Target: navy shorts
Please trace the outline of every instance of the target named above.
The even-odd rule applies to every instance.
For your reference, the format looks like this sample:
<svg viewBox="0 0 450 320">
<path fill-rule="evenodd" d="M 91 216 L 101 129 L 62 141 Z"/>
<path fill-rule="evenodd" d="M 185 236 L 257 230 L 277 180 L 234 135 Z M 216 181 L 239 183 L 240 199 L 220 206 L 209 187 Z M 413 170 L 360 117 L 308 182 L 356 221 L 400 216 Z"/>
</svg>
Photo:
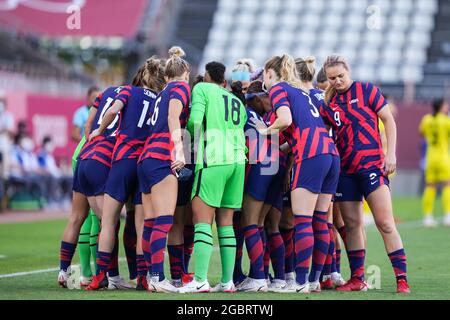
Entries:
<svg viewBox="0 0 450 320">
<path fill-rule="evenodd" d="M 122 203 L 126 203 L 133 196 L 133 204 L 137 205 L 142 204 L 141 197 L 138 187 L 139 185 L 137 171 L 137 159 L 123 159 L 113 163 L 110 172 L 106 185 L 105 192 L 110 196 L 116 200 Z"/>
<path fill-rule="evenodd" d="M 83 160 L 78 160 L 74 176 L 73 189 L 74 191 L 79 192 L 83 194 L 87 197 L 97 196 L 101 195 L 105 193 L 105 186 L 109 176 L 110 168 L 104 164 L 96 160 L 88 159 Z"/>
<path fill-rule="evenodd" d="M 264 203 L 272 205 L 281 211 L 283 203 L 283 194 L 282 192 L 285 169 L 281 165 L 276 174 L 264 174 L 264 169 L 270 166 L 258 163 L 247 166 L 246 180 L 244 192 L 250 195 L 258 201 L 264 201 Z"/>
<path fill-rule="evenodd" d="M 168 176 L 173 174 L 171 167 L 171 161 L 165 160 L 161 160 L 152 158 L 148 158 L 141 162 L 138 166 L 139 182 L 139 186 L 140 192 L 147 194 L 151 192 L 151 188 L 155 185 L 160 182 Z"/>
<path fill-rule="evenodd" d="M 180 181 L 179 179 L 178 185 L 177 206 L 184 206 L 188 204 L 191 199 L 193 184 L 195 178 L 195 174 L 192 174 L 191 178 L 189 180 L 185 181 Z M 193 172 L 195 171 L 195 164 L 191 164 L 184 166 L 189 169 Z"/>
<path fill-rule="evenodd" d="M 317 194 L 321 193 L 326 194 L 335 194 L 339 180 L 340 164 L 340 159 L 338 156 L 334 156 L 330 154 L 322 154 L 315 157 L 303 160 L 300 164 L 294 164 L 292 172 L 291 189 L 292 190 L 299 188 L 303 188 Z"/>
<path fill-rule="evenodd" d="M 379 169 L 374 169 L 351 174 L 341 173 L 339 179 L 337 190 L 335 196 L 335 202 L 352 201 L 362 201 L 363 197 L 367 198 L 371 192 L 375 191 L 379 187 L 386 184 L 389 188 L 389 180 L 387 176 Z"/>
</svg>

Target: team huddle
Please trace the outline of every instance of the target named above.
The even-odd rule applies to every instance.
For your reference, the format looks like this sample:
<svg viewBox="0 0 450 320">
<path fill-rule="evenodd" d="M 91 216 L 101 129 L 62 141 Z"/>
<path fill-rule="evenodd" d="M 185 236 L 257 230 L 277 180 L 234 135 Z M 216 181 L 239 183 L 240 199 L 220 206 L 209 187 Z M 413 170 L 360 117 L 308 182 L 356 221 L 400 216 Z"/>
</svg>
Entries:
<svg viewBox="0 0 450 320">
<path fill-rule="evenodd" d="M 130 277 L 137 290 L 174 293 L 220 292 L 252 292 L 309 293 L 324 290 L 365 291 L 369 288 L 364 277 L 366 239 L 364 230 L 363 201 L 367 201 L 384 242 L 397 281 L 397 293 L 410 293 L 406 269 L 406 254 L 394 221 L 388 176 L 396 170 L 396 125 L 386 100 L 375 85 L 351 80 L 349 66 L 338 54 L 327 57 L 314 85 L 315 70 L 313 57 L 293 59 L 290 55 L 274 56 L 259 70 L 254 70 L 247 60 L 239 61 L 233 71 L 231 86 L 225 79 L 225 66 L 219 62 L 208 62 L 204 75 L 197 76 L 193 84 L 189 85 L 190 68 L 180 47 L 172 47 L 167 60 L 153 56 L 137 71 L 131 84 L 108 88 L 96 98 L 85 127 L 85 140 L 79 145 L 74 172 L 72 212 L 61 242 L 59 284 L 67 288 L 68 273 L 83 224 L 92 215 L 98 217 L 101 227 L 98 242 L 91 244 L 96 250 L 95 276 L 82 277 L 80 283 L 87 290 L 130 287 L 118 274 L 118 238 L 121 210 L 126 206 L 127 215 L 123 238 Z M 213 249 L 212 223 L 216 221 L 221 263 L 221 281 L 213 287 L 208 281 L 208 271 Z M 347 253 L 351 275 L 345 282 L 340 273 L 341 239 Z M 250 263 L 249 272 L 241 270 L 244 242 Z M 380 120 L 384 124 L 387 143 L 383 152 L 379 129 Z M 169 256 L 171 280 L 163 273 L 166 248 Z M 191 258 L 195 263 L 193 273 L 188 272 Z"/>
</svg>

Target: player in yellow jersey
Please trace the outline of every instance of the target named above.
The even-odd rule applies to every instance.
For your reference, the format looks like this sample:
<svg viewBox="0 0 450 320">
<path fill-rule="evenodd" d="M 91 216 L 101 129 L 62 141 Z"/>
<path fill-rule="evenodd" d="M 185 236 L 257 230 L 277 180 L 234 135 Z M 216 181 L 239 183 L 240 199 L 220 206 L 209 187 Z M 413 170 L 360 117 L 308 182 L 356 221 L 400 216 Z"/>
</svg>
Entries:
<svg viewBox="0 0 450 320">
<path fill-rule="evenodd" d="M 450 226 L 450 160 L 449 147 L 450 127 L 449 107 L 448 103 L 442 99 L 437 99 L 432 103 L 433 113 L 424 116 L 420 124 L 419 130 L 421 134 L 425 139 L 427 143 L 425 174 L 425 181 L 426 185 L 423 196 L 424 225 L 428 227 L 436 226 L 437 223 L 433 217 L 433 207 L 436 195 L 437 185 L 443 184 L 442 197 L 442 204 L 444 212 L 444 225 Z"/>
</svg>

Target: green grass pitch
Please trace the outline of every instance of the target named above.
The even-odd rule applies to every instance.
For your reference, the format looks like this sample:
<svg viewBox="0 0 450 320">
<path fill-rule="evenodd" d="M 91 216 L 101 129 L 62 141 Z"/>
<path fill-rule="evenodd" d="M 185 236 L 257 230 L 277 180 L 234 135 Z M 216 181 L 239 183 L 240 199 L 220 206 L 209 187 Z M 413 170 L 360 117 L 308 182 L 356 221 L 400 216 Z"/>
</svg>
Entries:
<svg viewBox="0 0 450 320">
<path fill-rule="evenodd" d="M 220 300 L 231 299 L 243 300 L 248 299 L 268 300 L 281 299 L 327 299 L 386 299 L 390 300 L 405 299 L 450 299 L 449 283 L 450 275 L 448 268 L 450 261 L 450 229 L 442 227 L 427 229 L 420 226 L 421 212 L 420 199 L 410 198 L 397 198 L 394 202 L 395 213 L 400 222 L 399 227 L 408 257 L 408 276 L 412 291 L 410 295 L 395 295 L 395 283 L 392 269 L 388 259 L 380 236 L 374 226 L 367 229 L 368 246 L 367 251 L 366 272 L 371 265 L 379 266 L 381 273 L 381 289 L 362 293 L 341 293 L 330 291 L 310 295 L 265 293 L 254 294 L 246 293 L 224 294 L 156 294 L 132 291 L 116 291 L 84 292 L 59 288 L 56 282 L 57 271 L 6 278 L 0 278 L 0 299 L 61 299 L 65 300 L 84 299 L 121 299 L 125 300 L 148 299 L 216 299 Z M 65 224 L 65 220 L 8 224 L 0 224 L 0 275 L 58 267 L 60 238 Z M 220 276 L 220 263 L 219 254 L 216 250 L 213 255 L 210 267 L 209 280 L 211 284 L 218 283 Z M 342 259 L 342 271 L 345 278 L 349 275 L 347 259 L 344 253 Z M 120 265 L 121 275 L 128 276 L 127 266 L 123 261 Z M 248 261 L 244 260 L 244 270 L 248 269 Z M 78 257 L 76 253 L 74 263 L 78 263 Z M 436 211 L 441 212 L 439 204 Z M 123 247 L 120 252 L 123 257 Z"/>
</svg>

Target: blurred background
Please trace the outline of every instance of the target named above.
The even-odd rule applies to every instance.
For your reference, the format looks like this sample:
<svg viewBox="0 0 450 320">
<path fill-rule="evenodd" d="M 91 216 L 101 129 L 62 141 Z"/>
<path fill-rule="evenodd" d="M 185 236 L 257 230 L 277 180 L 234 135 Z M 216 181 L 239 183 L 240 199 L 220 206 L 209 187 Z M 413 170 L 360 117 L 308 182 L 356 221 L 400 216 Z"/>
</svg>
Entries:
<svg viewBox="0 0 450 320">
<path fill-rule="evenodd" d="M 436 98 L 450 98 L 450 1 L 444 0 L 159 0 L 0 0 L 0 135 L 1 173 L 0 194 L 3 208 L 22 210 L 36 208 L 69 209 L 71 189 L 71 156 L 82 133 L 83 114 L 96 92 L 110 85 L 118 85 L 128 82 L 139 66 L 151 55 L 156 54 L 166 57 L 169 46 L 176 45 L 183 47 L 192 66 L 192 76 L 203 72 L 206 62 L 216 60 L 225 63 L 229 74 L 239 58 L 252 58 L 257 66 L 262 66 L 267 59 L 276 54 L 288 53 L 296 57 L 317 56 L 317 71 L 327 54 L 338 52 L 348 59 L 354 80 L 374 82 L 397 108 L 398 140 L 398 172 L 391 186 L 396 196 L 419 197 L 423 186 L 423 165 L 424 147 L 418 129 L 421 118 L 431 110 L 431 101 Z"/>
</svg>

